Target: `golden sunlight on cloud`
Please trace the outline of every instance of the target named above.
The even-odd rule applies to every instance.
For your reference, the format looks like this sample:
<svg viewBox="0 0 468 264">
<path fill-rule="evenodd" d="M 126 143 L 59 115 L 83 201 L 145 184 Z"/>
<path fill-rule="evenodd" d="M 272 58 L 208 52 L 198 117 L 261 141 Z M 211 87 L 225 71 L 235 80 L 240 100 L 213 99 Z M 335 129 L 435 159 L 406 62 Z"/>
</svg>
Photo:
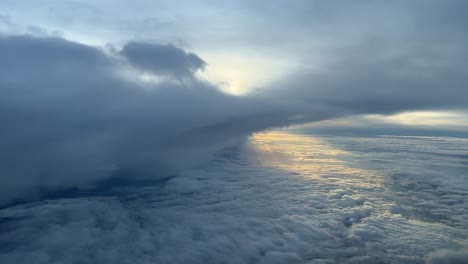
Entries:
<svg viewBox="0 0 468 264">
<path fill-rule="evenodd" d="M 315 122 L 297 125 L 292 128 L 296 129 L 321 128 L 334 128 L 338 127 L 345 128 L 358 128 L 381 127 L 398 127 L 435 129 L 439 129 L 443 128 L 460 131 L 468 130 L 468 113 L 464 112 L 450 111 L 415 111 L 413 112 L 405 112 L 392 115 L 386 115 L 374 114 L 353 116 Z"/>
<path fill-rule="evenodd" d="M 269 132 L 267 133 L 258 133 L 251 136 L 249 142 L 254 153 L 261 156 L 258 160 L 261 166 L 270 167 L 287 171 L 292 172 L 303 177 L 310 177 L 325 182 L 339 182 L 345 186 L 377 187 L 381 186 L 381 181 L 376 172 L 353 167 L 351 163 L 346 161 L 355 154 L 339 149 L 329 144 L 326 140 L 308 135 L 303 135 L 291 134 L 284 132 Z"/>
<path fill-rule="evenodd" d="M 463 127 L 468 128 L 468 118 L 465 114 L 457 112 L 441 111 L 417 111 L 413 112 L 406 112 L 388 116 L 380 115 L 367 115 L 366 118 L 391 124 L 396 124 L 410 126 L 450 126 Z"/>
</svg>

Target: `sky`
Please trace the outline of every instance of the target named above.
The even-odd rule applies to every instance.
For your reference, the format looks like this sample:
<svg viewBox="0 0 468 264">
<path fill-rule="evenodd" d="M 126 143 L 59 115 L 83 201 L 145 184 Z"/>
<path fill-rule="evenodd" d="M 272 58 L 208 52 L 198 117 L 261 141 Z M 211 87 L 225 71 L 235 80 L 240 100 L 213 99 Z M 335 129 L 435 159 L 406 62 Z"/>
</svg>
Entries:
<svg viewBox="0 0 468 264">
<path fill-rule="evenodd" d="M 440 1 L 391 1 L 357 1 L 350 3 L 339 1 L 239 1 L 185 1 L 181 4 L 170 1 L 91 1 L 16 1 L 4 0 L 2 4 L 0 24 L 2 31 L 15 34 L 22 33 L 41 35 L 58 35 L 70 40 L 92 45 L 112 45 L 120 47 L 126 42 L 134 40 L 153 42 L 161 44 L 172 43 L 177 46 L 194 52 L 210 64 L 202 75 L 230 92 L 245 93 L 264 86 L 269 82 L 284 78 L 299 71 L 315 72 L 330 66 L 338 60 L 355 59 L 348 56 L 369 56 L 374 60 L 382 60 L 388 63 L 404 63 L 405 67 L 399 69 L 401 75 L 408 71 L 440 70 L 433 67 L 455 66 L 463 61 L 463 49 L 466 39 L 463 29 L 466 24 L 464 13 L 467 4 L 460 0 Z M 360 57 L 364 63 L 373 63 Z M 394 67 L 397 65 L 381 65 L 387 67 Z"/>
<path fill-rule="evenodd" d="M 300 261 L 324 257 L 316 263 L 329 263 L 326 249 L 357 243 L 356 252 L 346 247 L 340 258 L 352 255 L 370 262 L 386 254 L 377 250 L 375 256 L 364 256 L 368 249 L 386 241 L 385 227 L 401 224 L 421 232 L 415 245 L 428 243 L 430 248 L 420 249 L 423 255 L 413 256 L 400 247 L 392 260 L 406 262 L 428 258 L 437 263 L 439 249 L 450 249 L 453 259 L 467 259 L 460 251 L 466 247 L 466 238 L 455 236 L 461 230 L 457 223 L 466 223 L 466 189 L 461 188 L 466 182 L 466 157 L 464 141 L 468 134 L 468 15 L 468 2 L 463 0 L 358 0 L 354 1 L 282 0 L 235 1 L 227 0 L 133 0 L 1 0 L 0 9 L 0 231 L 11 235 L 6 241 L 0 238 L 0 257 L 14 263 L 27 263 L 34 258 L 46 263 L 77 263 L 74 259 L 62 260 L 60 245 L 70 243 L 89 262 L 111 261 L 132 262 L 118 254 L 118 246 L 101 251 L 93 247 L 108 245 L 95 234 L 103 231 L 103 239 L 114 240 L 106 231 L 116 229 L 115 235 L 131 241 L 132 230 L 147 225 L 138 235 L 138 246 L 129 248 L 128 256 L 146 256 L 148 245 L 168 245 L 162 255 L 148 254 L 147 263 L 175 258 L 174 263 L 184 263 L 186 256 L 172 253 L 178 241 L 199 242 L 195 254 L 201 264 L 206 255 L 214 256 L 218 242 L 236 251 L 245 241 L 266 240 L 246 248 L 232 262 Z M 289 160 L 285 152 L 305 154 L 296 159 L 307 163 L 309 156 L 332 166 L 316 168 L 324 171 L 324 181 L 301 179 L 289 183 L 289 176 L 311 173 L 311 168 L 293 172 L 289 167 L 280 166 L 271 171 L 265 167 Z M 283 193 L 284 188 L 293 190 L 279 209 L 262 211 L 260 218 L 278 221 L 271 226 L 259 228 L 258 219 L 239 218 L 245 225 L 236 225 L 237 216 L 272 207 L 273 203 L 253 203 L 239 211 L 248 201 L 232 199 L 245 192 L 250 200 L 265 191 L 262 201 Z M 294 133 L 363 134 L 380 135 L 356 141 L 352 138 L 325 138 L 323 144 L 307 138 L 282 135 L 270 138 L 258 135 L 277 129 L 288 129 Z M 401 200 L 402 208 L 390 203 L 405 191 L 414 194 L 419 205 L 431 207 L 418 215 L 405 216 L 405 210 L 412 206 Z M 353 181 L 363 181 L 366 176 L 384 181 L 373 189 L 356 186 L 368 196 L 365 200 L 345 179 L 348 171 Z M 118 190 L 118 194 L 101 191 L 110 185 L 124 186 L 130 182 L 142 188 Z M 318 213 L 326 206 L 328 218 L 309 222 L 304 215 Z M 252 144 L 261 149 L 263 142 L 268 142 L 257 163 L 251 164 L 258 153 L 244 146 Z M 206 238 L 225 231 L 234 233 L 215 242 Z M 312 192 L 317 207 L 311 208 L 303 198 Z M 341 164 L 363 156 L 367 159 L 347 168 Z M 101 212 L 115 212 L 116 220 L 107 223 Z M 320 239 L 322 251 L 307 251 Z M 21 241 L 28 233 L 35 236 L 30 245 Z M 92 195 L 69 200 L 64 198 L 85 192 Z M 264 191 L 277 178 L 283 185 Z M 271 145 L 285 142 L 285 148 L 277 151 Z M 41 241 L 50 233 L 56 234 L 53 240 Z M 396 153 L 411 153 L 409 161 Z M 439 235 L 441 239 L 431 243 L 429 237 Z M 50 245 L 50 252 L 34 249 Z M 425 194 L 435 194 L 425 205 Z M 374 153 L 379 141 L 386 146 Z M 212 221 L 215 230 L 201 224 Z M 458 138 L 432 139 L 455 134 Z M 381 201 L 378 197 L 379 189 L 386 192 Z M 343 148 L 359 154 L 342 154 Z M 177 226 L 173 234 L 171 224 L 175 218 Z M 226 254 L 210 259 L 214 264 Z M 321 183 L 318 190 L 305 188 Z M 450 215 L 449 205 L 456 209 L 456 214 Z M 405 136 L 427 136 L 408 140 Z M 323 148 L 315 153 L 309 146 Z M 291 206 L 296 200 L 301 201 L 297 208 Z M 389 164 L 401 165 L 401 172 Z M 446 203 L 437 200 L 440 195 L 446 198 Z M 80 234 L 80 226 L 90 232 Z M 81 235 L 76 242 L 68 238 Z M 415 216 L 420 222 L 407 221 Z M 292 240 L 291 248 L 282 248 Z M 393 246 L 402 242 L 390 240 Z M 437 180 L 447 176 L 447 182 Z M 438 224 L 426 224 L 428 219 Z"/>
<path fill-rule="evenodd" d="M 144 177 L 152 171 L 163 171 L 168 175 L 183 167 L 196 164 L 226 144 L 255 132 L 292 125 L 336 127 L 391 127 L 451 130 L 463 133 L 467 130 L 468 88 L 467 37 L 464 33 L 468 21 L 465 14 L 468 9 L 466 1 L 300 1 L 131 1 L 6 1 L 1 2 L 0 21 L 0 86 L 0 117 L 4 127 L 1 133 L 3 170 L 14 176 L 6 180 L 0 200 L 5 203 L 28 196 L 35 197 L 38 190 L 88 185 L 136 170 Z M 83 175 L 62 181 L 64 171 L 70 171 L 70 167 L 75 168 L 72 174 Z M 31 165 L 24 166 L 18 161 L 26 155 Z"/>
</svg>

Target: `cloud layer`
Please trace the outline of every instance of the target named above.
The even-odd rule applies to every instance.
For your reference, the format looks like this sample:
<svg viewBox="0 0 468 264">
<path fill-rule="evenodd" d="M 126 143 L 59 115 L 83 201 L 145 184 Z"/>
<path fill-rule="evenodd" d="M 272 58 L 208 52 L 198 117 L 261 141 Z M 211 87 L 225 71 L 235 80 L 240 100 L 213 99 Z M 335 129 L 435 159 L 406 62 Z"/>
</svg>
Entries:
<svg viewBox="0 0 468 264">
<path fill-rule="evenodd" d="M 20 205 L 0 210 L 0 263 L 7 263 L 143 263 L 409 263 L 465 263 L 467 259 L 468 189 L 466 172 L 468 139 L 413 137 L 318 137 L 307 135 L 269 133 L 252 137 L 246 144 L 223 150 L 209 166 L 187 171 L 159 185 L 116 188 L 107 192 L 87 194 L 82 197 L 55 199 Z"/>
</svg>

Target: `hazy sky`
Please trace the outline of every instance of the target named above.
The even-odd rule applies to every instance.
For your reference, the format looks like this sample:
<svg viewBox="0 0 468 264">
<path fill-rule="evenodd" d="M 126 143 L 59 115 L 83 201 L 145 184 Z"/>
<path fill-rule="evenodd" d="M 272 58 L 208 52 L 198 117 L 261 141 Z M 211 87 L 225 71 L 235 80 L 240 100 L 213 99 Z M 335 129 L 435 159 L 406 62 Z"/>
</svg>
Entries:
<svg viewBox="0 0 468 264">
<path fill-rule="evenodd" d="M 468 24 L 468 2 L 460 0 L 436 1 L 301 1 L 123 1 L 3 0 L 0 4 L 0 119 L 5 128 L 0 131 L 2 171 L 14 176 L 1 183 L 5 190 L 0 196 L 0 204 L 27 194 L 34 197 L 32 189 L 83 186 L 117 175 L 139 175 L 145 177 L 155 171 L 164 171 L 163 175 L 197 162 L 231 141 L 265 129 L 310 122 L 337 119 L 344 126 L 411 126 L 466 131 L 468 100 L 468 36 L 465 31 Z M 22 162 L 26 156 L 29 163 L 26 167 Z"/>
</svg>

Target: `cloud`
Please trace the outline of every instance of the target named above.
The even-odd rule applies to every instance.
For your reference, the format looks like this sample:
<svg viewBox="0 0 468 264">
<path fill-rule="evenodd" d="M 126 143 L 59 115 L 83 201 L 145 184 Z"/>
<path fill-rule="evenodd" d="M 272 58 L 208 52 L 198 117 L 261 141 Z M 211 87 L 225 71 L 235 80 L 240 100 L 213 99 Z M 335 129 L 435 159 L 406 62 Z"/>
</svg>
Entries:
<svg viewBox="0 0 468 264">
<path fill-rule="evenodd" d="M 131 44 L 133 50 L 141 46 L 146 53 L 151 46 L 156 49 L 152 66 L 154 74 L 169 73 L 174 74 L 173 80 L 155 84 L 141 81 L 136 77 L 130 80 L 121 74 L 128 66 L 123 58 L 110 55 L 100 49 L 57 38 L 39 38 L 28 36 L 13 36 L 0 38 L 0 54 L 3 59 L 0 65 L 0 118 L 2 125 L 0 147 L 0 159 L 2 170 L 2 188 L 0 204 L 21 198 L 27 199 L 39 195 L 42 189 L 46 190 L 59 188 L 88 186 L 117 174 L 135 177 L 162 177 L 198 160 L 203 160 L 204 155 L 233 138 L 237 138 L 266 125 L 259 122 L 243 122 L 243 116 L 262 115 L 255 104 L 248 104 L 218 91 L 209 84 L 190 75 L 195 66 L 186 61 L 197 57 L 170 46 L 145 45 Z M 163 58 L 167 62 L 167 69 L 162 69 L 163 63 L 155 57 L 162 48 L 176 53 L 174 61 L 167 53 Z M 186 56 L 186 60 L 178 60 L 179 56 Z"/>
<path fill-rule="evenodd" d="M 301 136 L 284 133 L 275 138 L 263 137 L 254 137 L 239 146 L 224 149 L 209 166 L 188 170 L 164 183 L 140 186 L 126 186 L 102 193 L 88 193 L 80 197 L 46 200 L 0 209 L 0 263 L 9 263 L 224 263 L 423 263 L 426 256 L 437 264 L 465 258 L 467 216 L 467 189 L 465 171 L 460 166 L 461 159 L 454 156 L 441 156 L 437 154 L 458 152 L 462 153 L 468 149 L 468 140 L 448 138 L 423 138 L 327 137 Z M 270 155 L 278 152 L 291 157 L 276 163 L 283 167 L 289 162 L 295 162 L 286 170 L 277 168 Z M 260 147 L 271 147 L 266 154 Z M 429 148 L 436 154 L 428 153 Z"/>
<path fill-rule="evenodd" d="M 31 3 L 6 2 L 1 4 L 5 11 L 0 17 L 0 250 L 0 263 L 74 263 L 78 262 L 147 263 L 253 263 L 292 262 L 331 263 L 422 262 L 424 257 L 433 262 L 463 261 L 467 255 L 459 254 L 466 246 L 463 230 L 466 225 L 466 139 L 329 137 L 323 145 L 315 137 L 306 142 L 281 136 L 274 141 L 253 141 L 257 147 L 268 142 L 269 152 L 240 152 L 238 142 L 255 132 L 277 127 L 362 114 L 390 114 L 411 110 L 467 109 L 468 105 L 467 22 L 467 4 L 463 1 L 354 1 L 304 1 L 287 1 L 192 3 L 178 4 L 173 1 L 161 1 L 157 4 L 102 1 L 90 4 L 49 2 Z M 209 65 L 198 54 L 211 53 L 246 62 L 248 74 L 271 75 L 271 82 L 249 94 L 237 96 L 226 95 L 211 83 L 196 76 Z M 63 32 L 63 38 L 14 35 L 23 32 L 46 35 L 57 30 Z M 190 43 L 196 55 L 170 44 L 155 44 L 156 38 L 161 43 Z M 82 43 L 107 43 L 123 45 L 114 49 Z M 261 64 L 277 63 L 278 75 Z M 290 145 L 276 153 L 275 147 L 286 142 Z M 254 58 L 270 58 L 257 64 L 251 62 Z M 130 183 L 115 189 L 112 183 Z M 37 201 L 21 205 L 17 201 Z M 211 160 L 208 167 L 197 167 Z"/>
<path fill-rule="evenodd" d="M 397 27 L 422 29 L 424 25 L 432 25 L 429 18 L 436 12 L 439 23 L 431 28 L 431 32 L 402 30 L 396 35 L 388 27 L 375 28 L 371 25 L 364 37 L 360 34 L 353 42 L 329 48 L 333 51 L 318 69 L 304 68 L 259 88 L 257 92 L 237 97 L 224 94 L 212 84 L 197 77 L 196 73 L 206 67 L 207 63 L 196 54 L 185 51 L 170 44 L 163 45 L 132 41 L 115 50 L 108 50 L 59 38 L 23 36 L 0 36 L 0 121 L 3 125 L 0 135 L 0 159 L 2 171 L 2 188 L 0 205 L 19 199 L 34 199 L 51 190 L 76 187 L 91 188 L 97 183 L 114 177 L 133 178 L 157 178 L 164 177 L 204 161 L 223 146 L 254 132 L 276 127 L 361 114 L 388 114 L 412 110 L 466 109 L 468 93 L 463 84 L 468 83 L 467 71 L 466 38 L 457 33 L 465 21 L 456 10 L 465 8 L 456 4 L 440 7 L 438 13 L 432 5 L 416 16 L 411 16 L 415 7 L 411 5 L 405 13 L 411 20 L 401 19 Z M 325 8 L 334 14 L 345 11 L 333 5 Z M 360 6 L 349 11 L 354 15 L 363 11 Z M 379 10 L 380 4 L 369 8 Z M 391 6 L 397 10 L 402 9 L 397 5 Z M 287 12 L 299 12 L 295 9 Z"/>
<path fill-rule="evenodd" d="M 161 178 L 204 161 L 221 147 L 253 132 L 275 127 L 327 119 L 361 113 L 376 113 L 383 114 L 407 110 L 431 108 L 468 107 L 465 99 L 466 89 L 461 85 L 467 81 L 463 59 L 450 57 L 450 63 L 446 65 L 437 60 L 437 64 L 421 65 L 412 63 L 422 58 L 438 58 L 433 51 L 415 52 L 412 57 L 389 57 L 371 42 L 360 48 L 344 52 L 342 59 L 321 72 L 298 74 L 274 83 L 260 92 L 238 97 L 224 94 L 211 84 L 194 76 L 197 70 L 203 69 L 205 62 L 197 56 L 172 46 L 132 42 L 127 44 L 119 51 L 110 51 L 57 38 L 42 38 L 27 36 L 5 36 L 0 39 L 0 54 L 3 59 L 0 65 L 0 120 L 4 125 L 0 135 L 0 161 L 2 165 L 2 193 L 0 203 L 6 203 L 19 199 L 35 199 L 46 191 L 73 187 L 90 189 L 97 183 L 114 177 L 133 178 Z M 145 81 L 140 75 L 149 72 L 154 76 L 164 77 L 159 82 Z"/>
<path fill-rule="evenodd" d="M 427 263 L 432 264 L 458 264 L 466 263 L 468 260 L 468 253 L 464 252 L 444 251 L 440 251 L 442 252 L 436 252 L 430 255 L 430 256 Z"/>
<path fill-rule="evenodd" d="M 193 73 L 205 63 L 196 56 L 169 45 L 131 43 L 116 52 L 65 40 L 61 38 L 22 36 L 2 36 L 0 40 L 0 55 L 3 59 L 0 64 L 0 121 L 2 125 L 0 136 L 1 189 L 0 204 L 21 200 L 37 199 L 49 191 L 70 188 L 93 188 L 97 183 L 113 178 L 164 178 L 171 174 L 205 161 L 218 149 L 253 132 L 277 126 L 286 125 L 304 120 L 296 108 L 255 96 L 237 97 L 225 94 L 209 83 L 196 77 Z M 145 81 L 140 70 L 151 71 L 151 75 L 164 77 L 159 82 Z M 307 116 L 307 120 L 319 119 L 329 115 L 324 109 Z"/>
<path fill-rule="evenodd" d="M 198 70 L 202 70 L 206 66 L 206 62 L 205 62 L 195 54 L 186 52 L 177 48 L 171 44 L 164 45 L 133 42 L 129 42 L 123 47 L 121 54 L 127 58 L 134 66 L 142 70 L 151 72 L 162 75 L 181 76 L 190 76 Z"/>
<path fill-rule="evenodd" d="M 391 114 L 396 112 L 423 109 L 462 109 L 468 107 L 467 101 L 461 98 L 468 96 L 468 92 L 463 86 L 468 80 L 466 73 L 468 66 L 463 55 L 459 56 L 453 56 L 430 50 L 422 50 L 411 49 L 400 55 L 391 54 L 392 50 L 385 49 L 385 43 L 370 41 L 363 43 L 359 46 L 343 50 L 339 59 L 318 72 L 305 71 L 299 72 L 279 81 L 272 83 L 263 89 L 268 95 L 310 104 L 317 103 L 325 104 L 340 109 L 345 112 L 354 114 L 369 113 Z M 458 52 L 463 52 L 464 47 L 458 47 Z"/>
</svg>

